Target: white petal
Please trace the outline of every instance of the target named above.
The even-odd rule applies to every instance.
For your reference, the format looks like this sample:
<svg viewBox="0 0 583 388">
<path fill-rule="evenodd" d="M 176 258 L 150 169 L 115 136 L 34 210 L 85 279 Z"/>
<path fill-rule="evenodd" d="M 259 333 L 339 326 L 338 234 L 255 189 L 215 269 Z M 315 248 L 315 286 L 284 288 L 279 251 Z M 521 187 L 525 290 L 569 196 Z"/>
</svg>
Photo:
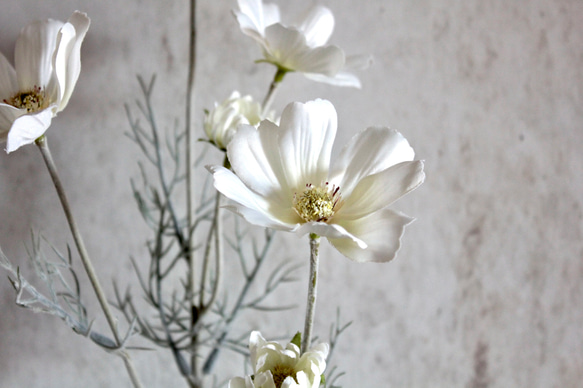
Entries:
<svg viewBox="0 0 583 388">
<path fill-rule="evenodd" d="M 33 143 L 36 139 L 43 135 L 49 127 L 56 108 L 54 105 L 49 108 L 34 114 L 28 114 L 21 116 L 15 120 L 8 134 L 6 152 L 9 153 L 14 151 L 21 147 L 21 146 Z"/>
<path fill-rule="evenodd" d="M 20 91 L 31 91 L 35 86 L 43 88 L 47 87 L 54 75 L 52 65 L 52 60 L 56 45 L 58 30 L 63 26 L 62 22 L 49 19 L 44 21 L 35 21 L 23 29 L 16 42 L 15 51 L 15 67 L 19 83 Z"/>
<path fill-rule="evenodd" d="M 404 231 L 404 227 L 413 221 L 413 219 L 403 214 L 387 209 L 383 209 L 368 216 L 360 219 L 352 220 L 344 220 L 341 224 L 346 230 L 361 239 L 368 245 L 366 249 L 362 249 L 350 239 L 329 239 L 332 245 L 341 253 L 350 259 L 357 262 L 386 262 L 392 260 L 395 256 L 400 247 L 400 239 Z"/>
<path fill-rule="evenodd" d="M 331 76 L 340 71 L 344 63 L 345 59 L 343 51 L 339 48 L 335 46 L 325 46 L 314 48 L 309 47 L 303 34 L 295 28 L 289 28 L 277 23 L 266 28 L 265 33 L 265 38 L 267 42 L 267 46 L 265 55 L 267 60 L 276 64 L 289 70 L 301 72 L 325 74 Z"/>
<path fill-rule="evenodd" d="M 297 219 L 293 214 L 292 206 L 294 191 L 287 183 L 286 174 L 282 169 L 282 159 L 278 144 L 281 129 L 274 124 L 266 120 L 260 124 L 258 129 L 248 125 L 241 125 L 227 146 L 227 154 L 232 167 L 235 172 L 248 188 L 272 202 L 271 210 L 278 209 L 281 217 L 289 222 Z"/>
<path fill-rule="evenodd" d="M 308 46 L 313 47 L 322 46 L 327 43 L 334 29 L 334 18 L 332 12 L 326 7 L 319 5 L 314 5 L 307 13 L 302 22 L 299 26 L 299 30 L 303 32 L 306 38 Z"/>
<path fill-rule="evenodd" d="M 351 72 L 354 70 L 361 70 L 370 66 L 372 62 L 372 56 L 368 55 L 352 55 L 346 57 L 346 60 L 342 69 L 332 76 L 328 76 L 323 74 L 303 73 L 306 77 L 314 81 L 330 84 L 335 86 L 361 88 L 362 86 L 358 77 Z"/>
<path fill-rule="evenodd" d="M 348 198 L 346 197 L 341 209 L 335 214 L 335 219 L 344 218 L 351 219 L 360 218 L 386 207 L 398 199 L 416 188 L 424 181 L 425 177 L 422 161 L 412 161 L 397 164 L 379 173 L 368 176 L 360 180 Z"/>
<path fill-rule="evenodd" d="M 321 222 L 309 222 L 301 225 L 294 231 L 300 236 L 310 233 L 314 233 L 319 236 L 325 237 L 329 239 L 346 239 L 353 242 L 363 249 L 366 248 L 366 243 L 354 235 L 347 231 L 344 227 L 334 223 L 329 224 Z"/>
<path fill-rule="evenodd" d="M 220 166 L 207 166 L 207 168 L 213 175 L 215 188 L 228 198 L 237 203 L 235 206 L 225 206 L 230 210 L 242 216 L 251 224 L 281 230 L 291 230 L 295 228 L 296 224 L 289 224 L 277 218 L 278 210 L 274 210 L 274 206 L 265 198 L 252 191 L 234 174 L 229 170 Z"/>
<path fill-rule="evenodd" d="M 86 14 L 76 11 L 61 29 L 57 39 L 57 46 L 53 60 L 54 69 L 59 86 L 59 104 L 58 111 L 63 110 L 67 104 L 78 79 L 81 67 L 80 55 L 81 45 L 83 41 L 90 24 L 90 20 Z"/>
<path fill-rule="evenodd" d="M 0 54 L 0 101 L 11 98 L 19 92 L 19 88 L 16 76 L 16 73 L 13 67 L 4 56 L 1 52 Z"/>
<path fill-rule="evenodd" d="M 307 184 L 319 185 L 327 179 L 329 170 L 330 156 L 337 128 L 337 115 L 333 105 L 327 100 L 316 100 L 305 103 L 292 103 L 287 105 L 282 114 L 280 122 L 281 132 L 279 144 L 282 165 L 289 187 L 299 191 Z"/>
<path fill-rule="evenodd" d="M 279 388 L 281 387 L 276 387 L 274 383 L 273 378 L 271 371 L 267 371 L 262 373 L 257 373 L 254 377 L 254 381 L 255 387 L 268 388 Z"/>
<path fill-rule="evenodd" d="M 279 7 L 275 4 L 263 4 L 261 0 L 238 0 L 239 10 L 232 10 L 235 16 L 243 33 L 253 38 L 262 45 L 264 44 L 264 39 L 265 28 L 280 21 Z"/>
<path fill-rule="evenodd" d="M 411 161 L 414 157 L 414 152 L 405 138 L 398 132 L 385 127 L 370 127 L 354 136 L 343 149 L 332 167 L 331 179 L 340 189 L 341 193 L 348 198 L 352 190 L 361 179 L 384 170 L 395 164 L 405 161 Z"/>
<path fill-rule="evenodd" d="M 281 385 L 281 388 L 311 388 L 311 385 L 309 384 L 309 380 L 305 374 L 305 373 L 301 371 L 296 374 L 296 378 L 298 378 L 297 384 L 293 376 L 287 376 L 283 381 Z"/>
<path fill-rule="evenodd" d="M 13 107 L 13 106 L 2 103 L 0 103 L 0 142 L 6 142 L 8 134 L 15 120 L 19 117 L 26 114 L 26 110 Z"/>
<path fill-rule="evenodd" d="M 322 75 L 324 74 L 308 73 L 303 73 L 307 78 L 312 80 L 318 82 L 329 84 L 334 86 L 347 87 L 353 87 L 359 89 L 363 86 L 362 85 L 358 77 L 354 74 L 344 71 L 340 71 L 332 76 Z"/>
</svg>

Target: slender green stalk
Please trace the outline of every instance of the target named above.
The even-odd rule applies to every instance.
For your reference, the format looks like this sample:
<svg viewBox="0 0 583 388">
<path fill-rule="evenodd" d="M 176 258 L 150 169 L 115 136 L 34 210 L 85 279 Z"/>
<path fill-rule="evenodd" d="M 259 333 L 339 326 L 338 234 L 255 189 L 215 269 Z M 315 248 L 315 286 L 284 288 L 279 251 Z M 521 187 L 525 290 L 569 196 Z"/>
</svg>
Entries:
<svg viewBox="0 0 583 388">
<path fill-rule="evenodd" d="M 275 96 L 275 92 L 276 92 L 284 77 L 288 70 L 283 69 L 278 67 L 278 69 L 271 83 L 268 91 L 263 101 L 262 106 L 262 117 L 265 117 L 269 110 Z"/>
<path fill-rule="evenodd" d="M 301 352 L 303 353 L 307 351 L 311 344 L 311 340 L 314 321 L 315 311 L 317 296 L 318 266 L 319 268 L 319 253 L 320 237 L 317 235 L 312 233 L 310 236 L 310 268 L 308 288 L 306 312 L 304 330 L 304 334 L 302 340 Z"/>
<path fill-rule="evenodd" d="M 121 347 L 122 343 L 117 328 L 116 320 L 111 310 L 104 292 L 100 284 L 79 230 L 75 221 L 63 186 L 46 140 L 46 136 L 42 136 L 35 141 L 40 150 L 55 187 L 71 231 L 77 249 L 86 272 L 112 332 L 117 346 Z M 126 351 L 118 352 L 122 357 L 131 380 L 134 387 L 142 387 L 130 357 Z"/>
</svg>

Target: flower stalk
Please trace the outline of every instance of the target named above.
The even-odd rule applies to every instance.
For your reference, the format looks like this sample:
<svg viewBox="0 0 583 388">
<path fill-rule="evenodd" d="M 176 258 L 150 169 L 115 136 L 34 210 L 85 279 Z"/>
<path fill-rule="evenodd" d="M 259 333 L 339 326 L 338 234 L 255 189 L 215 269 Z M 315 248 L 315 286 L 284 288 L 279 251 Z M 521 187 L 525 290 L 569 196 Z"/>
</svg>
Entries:
<svg viewBox="0 0 583 388">
<path fill-rule="evenodd" d="M 314 321 L 317 296 L 318 269 L 319 267 L 319 255 L 320 237 L 312 232 L 310 235 L 310 267 L 308 288 L 306 312 L 305 318 L 304 333 L 301 345 L 301 354 L 305 353 L 310 347 Z"/>
<path fill-rule="evenodd" d="M 275 96 L 275 94 L 284 77 L 288 70 L 278 67 L 278 69 L 274 76 L 274 77 L 271 83 L 268 91 L 263 101 L 262 106 L 262 110 L 261 117 L 266 117 Z"/>
<path fill-rule="evenodd" d="M 45 136 L 43 135 L 35 141 L 42 155 L 56 190 L 72 234 L 74 241 L 82 262 L 106 319 L 115 339 L 116 344 L 120 350 L 118 353 L 123 359 L 134 388 L 141 388 L 142 386 L 132 361 L 129 355 L 123 348 L 121 339 L 118 333 L 116 320 L 112 312 L 102 287 L 100 284 L 79 230 L 76 223 L 63 186 L 51 153 Z"/>
<path fill-rule="evenodd" d="M 186 98 L 185 141 L 186 139 L 186 179 L 187 223 L 189 231 L 193 224 L 193 218 L 192 169 L 193 163 L 192 148 L 192 136 L 193 108 L 196 62 L 196 0 L 190 0 L 190 7 L 189 59 Z M 197 349 L 198 337 L 196 331 L 196 327 L 198 323 L 200 306 L 196 307 L 196 302 L 194 297 L 195 281 L 195 261 L 193 253 L 193 235 L 189 232 L 186 240 L 185 244 L 185 257 L 188 268 L 188 273 L 187 292 L 190 296 L 191 303 L 190 308 L 191 316 L 190 320 L 191 340 L 191 376 L 197 376 Z M 193 387 L 197 384 L 191 384 Z"/>
</svg>

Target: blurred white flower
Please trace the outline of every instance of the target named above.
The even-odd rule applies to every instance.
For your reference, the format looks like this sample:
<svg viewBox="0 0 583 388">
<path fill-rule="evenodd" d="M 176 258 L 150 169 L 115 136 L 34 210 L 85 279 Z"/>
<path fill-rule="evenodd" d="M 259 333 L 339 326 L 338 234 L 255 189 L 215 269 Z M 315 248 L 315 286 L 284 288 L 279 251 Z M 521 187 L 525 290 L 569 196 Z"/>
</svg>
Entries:
<svg viewBox="0 0 583 388">
<path fill-rule="evenodd" d="M 80 52 L 81 44 L 89 27 L 90 21 L 86 14 L 76 11 L 66 23 L 49 19 L 32 23 L 23 29 L 17 39 L 15 49 L 15 68 L 0 52 L 0 141 L 7 141 L 6 150 L 8 154 L 24 145 L 32 143 L 46 132 L 51 123 L 52 118 L 66 107 L 77 81 L 80 71 Z"/>
<path fill-rule="evenodd" d="M 327 44 L 334 28 L 334 18 L 332 12 L 326 7 L 319 5 L 314 5 L 297 24 L 288 26 L 281 23 L 279 9 L 276 4 L 265 4 L 260 0 L 238 0 L 239 10 L 233 10 L 242 32 L 254 39 L 261 46 L 264 57 L 264 61 L 273 64 L 283 71 L 295 71 L 303 73 L 307 77 L 316 81 L 341 86 L 361 87 L 360 81 L 351 71 L 367 68 L 371 61 L 371 57 L 362 55 L 346 56 L 343 50 L 336 46 Z"/>
<path fill-rule="evenodd" d="M 241 126 L 227 147 L 227 155 L 234 172 L 219 166 L 208 167 L 213 174 L 215 188 L 236 203 L 228 207 L 255 225 L 304 234 L 311 233 L 325 237 L 346 257 L 359 262 L 385 262 L 391 260 L 398 250 L 404 229 L 413 219 L 386 207 L 421 184 L 425 177 L 422 161 L 413 161 L 414 152 L 404 137 L 398 132 L 387 128 L 371 127 L 353 137 L 340 153 L 334 164 L 330 165 L 330 157 L 337 127 L 337 113 L 329 101 L 317 100 L 306 103 L 291 103 L 284 109 L 279 126 L 266 120 L 262 121 L 258 129 L 248 126 Z"/>
<path fill-rule="evenodd" d="M 267 342 L 257 330 L 251 333 L 249 345 L 251 362 L 254 372 L 253 376 L 237 377 L 230 380 L 228 388 L 316 388 L 320 386 L 322 375 L 326 367 L 326 360 L 329 350 L 329 345 L 325 343 L 318 344 L 301 355 L 299 347 L 292 343 L 288 343 L 285 348 L 277 342 Z"/>
<path fill-rule="evenodd" d="M 234 91 L 230 96 L 220 104 L 215 103 L 215 108 L 206 115 L 204 123 L 204 128 L 208 139 L 220 149 L 225 149 L 236 131 L 238 126 L 242 124 L 257 126 L 261 119 L 261 105 L 257 102 L 249 95 L 242 97 L 238 91 Z"/>
</svg>

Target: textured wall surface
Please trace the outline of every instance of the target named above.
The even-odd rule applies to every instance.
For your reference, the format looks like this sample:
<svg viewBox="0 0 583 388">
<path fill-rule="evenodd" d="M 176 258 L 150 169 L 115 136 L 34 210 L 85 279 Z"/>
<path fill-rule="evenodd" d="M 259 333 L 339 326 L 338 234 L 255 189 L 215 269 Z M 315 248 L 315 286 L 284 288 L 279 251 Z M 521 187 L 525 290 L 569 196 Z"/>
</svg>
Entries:
<svg viewBox="0 0 583 388">
<path fill-rule="evenodd" d="M 376 63 L 361 75 L 363 90 L 345 89 L 310 82 L 299 75 L 289 75 L 273 105 L 279 110 L 292 100 L 306 101 L 318 97 L 331 99 L 339 114 L 339 143 L 345 143 L 355 132 L 372 125 L 386 125 L 401 131 L 426 163 L 427 181 L 416 191 L 394 206 L 417 219 L 407 230 L 397 259 L 387 264 L 356 264 L 343 258 L 324 241 L 316 329 L 324 339 L 339 307 L 345 320 L 355 321 L 337 346 L 334 364 L 347 373 L 340 381 L 344 387 L 577 387 L 583 380 L 583 60 L 583 2 L 577 0 L 483 1 L 325 0 L 337 18 L 332 41 L 351 53 L 373 53 Z M 79 223 L 109 296 L 113 296 L 110 279 L 136 286 L 128 256 L 143 257 L 146 231 L 134 203 L 128 179 L 139 176 L 137 147 L 123 134 L 128 128 L 123 105 L 139 96 L 135 75 L 158 74 L 154 98 L 162 126 L 171 129 L 176 118 L 182 124 L 186 77 L 188 12 L 187 1 L 129 0 L 125 2 L 6 0 L 0 15 L 0 50 L 12 60 L 14 42 L 22 26 L 36 19 L 51 18 L 66 20 L 75 8 L 87 12 L 93 21 L 82 50 L 82 73 L 69 106 L 54 120 L 49 132 L 49 141 Z M 0 387 L 129 387 L 122 363 L 73 333 L 58 318 L 33 314 L 15 306 L 13 290 L 2 272 L 0 286 Z M 32 227 L 61 249 L 72 242 L 56 196 L 37 149 L 29 145 L 11 155 L 0 154 L 0 247 L 25 273 L 32 274 L 25 248 Z M 196 100 L 197 113 L 224 98 L 234 89 L 262 98 L 273 74 L 271 67 L 252 63 L 261 54 L 252 40 L 242 35 L 229 10 L 237 5 L 232 1 L 199 1 Z M 281 293 L 282 301 L 301 295 L 300 309 L 280 314 L 246 316 L 249 325 L 259 327 L 268 335 L 294 332 L 302 326 L 304 284 L 293 284 Z M 137 368 L 150 387 L 183 386 L 169 352 L 136 353 Z M 276 254 L 307 259 L 307 242 L 282 233 Z M 306 0 L 295 3 L 280 1 L 283 14 L 296 13 L 313 3 Z M 82 281 L 91 316 L 99 310 L 84 276 Z M 94 326 L 106 331 L 105 322 L 99 317 Z M 201 113 L 195 121 L 200 135 Z"/>
</svg>

